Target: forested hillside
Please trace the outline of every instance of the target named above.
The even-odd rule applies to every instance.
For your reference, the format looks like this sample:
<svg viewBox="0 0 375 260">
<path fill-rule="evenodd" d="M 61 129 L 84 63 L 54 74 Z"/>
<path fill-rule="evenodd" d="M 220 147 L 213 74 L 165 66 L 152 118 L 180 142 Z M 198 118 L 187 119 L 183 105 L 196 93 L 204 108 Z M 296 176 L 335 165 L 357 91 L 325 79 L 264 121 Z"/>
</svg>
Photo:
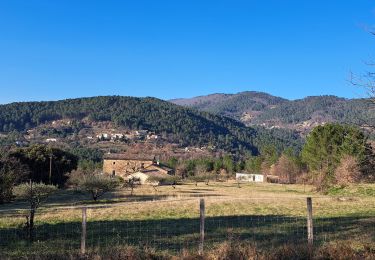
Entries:
<svg viewBox="0 0 375 260">
<path fill-rule="evenodd" d="M 262 111 L 269 107 L 283 103 L 288 101 L 282 98 L 273 96 L 265 93 L 252 91 L 248 91 L 235 94 L 211 94 L 211 95 L 195 97 L 190 99 L 175 99 L 170 101 L 176 104 L 194 108 L 205 111 L 213 113 L 218 114 L 229 116 L 236 118 L 240 118 L 244 112 L 253 111 Z"/>
<path fill-rule="evenodd" d="M 5 134 L 14 131 L 24 131 L 45 123 L 60 119 L 83 120 L 94 122 L 110 121 L 116 126 L 126 127 L 130 129 L 146 129 L 167 136 L 170 141 L 182 145 L 193 145 L 197 146 L 210 145 L 229 151 L 248 151 L 255 154 L 266 145 L 276 145 L 279 151 L 287 147 L 300 148 L 300 138 L 292 132 L 277 130 L 272 132 L 261 128 L 256 129 L 245 127 L 241 122 L 228 118 L 175 105 L 171 103 L 154 98 L 142 98 L 111 96 L 104 97 L 83 98 L 49 102 L 34 102 L 14 103 L 0 106 L 0 128 Z M 74 126 L 79 127 L 79 123 Z"/>
<path fill-rule="evenodd" d="M 374 118 L 375 107 L 367 99 L 349 99 L 339 98 L 335 96 L 317 96 L 315 97 L 308 97 L 303 99 L 286 102 L 280 104 L 276 107 L 272 109 L 266 109 L 262 114 L 257 117 L 257 122 L 262 122 L 270 120 L 273 121 L 279 121 L 283 123 L 298 123 L 320 117 L 326 121 L 332 121 L 344 123 L 359 124 L 364 124 L 374 122 L 375 116 Z"/>
<path fill-rule="evenodd" d="M 311 130 L 315 126 L 324 123 L 331 122 L 335 122 L 359 125 L 375 125 L 375 105 L 365 99 L 347 99 L 334 96 L 323 96 L 307 97 L 303 99 L 295 100 L 288 100 L 272 96 L 266 93 L 252 92 L 243 92 L 235 94 L 216 94 L 188 99 L 181 99 L 171 100 L 171 102 L 205 111 L 216 113 L 216 114 L 229 116 L 248 125 L 261 125 L 269 127 L 273 126 L 298 130 L 302 132 Z"/>
</svg>

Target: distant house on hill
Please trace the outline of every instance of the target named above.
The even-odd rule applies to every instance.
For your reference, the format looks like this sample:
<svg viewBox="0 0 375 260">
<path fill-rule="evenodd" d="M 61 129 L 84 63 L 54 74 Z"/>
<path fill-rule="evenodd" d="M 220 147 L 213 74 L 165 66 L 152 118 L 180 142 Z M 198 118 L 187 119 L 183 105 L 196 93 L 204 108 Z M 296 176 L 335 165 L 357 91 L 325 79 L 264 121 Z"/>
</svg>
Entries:
<svg viewBox="0 0 375 260">
<path fill-rule="evenodd" d="M 118 133 L 116 134 L 112 134 L 111 136 L 111 140 L 119 140 L 124 138 L 125 136 L 122 134 Z"/>
<path fill-rule="evenodd" d="M 173 169 L 172 169 L 159 163 L 154 156 L 147 156 L 135 154 L 108 154 L 104 156 L 103 167 L 103 173 L 108 174 L 114 176 L 119 176 L 125 179 L 129 176 L 135 173 L 141 173 L 147 175 L 174 175 Z"/>
<path fill-rule="evenodd" d="M 158 135 L 154 134 L 149 134 L 146 136 L 147 140 L 154 140 L 158 139 Z"/>
<path fill-rule="evenodd" d="M 109 134 L 105 133 L 101 133 L 96 136 L 97 139 L 102 141 L 106 141 L 110 140 L 110 138 Z"/>
<path fill-rule="evenodd" d="M 138 130 L 134 133 L 139 137 L 145 137 L 147 135 L 148 131 L 149 130 Z"/>
</svg>

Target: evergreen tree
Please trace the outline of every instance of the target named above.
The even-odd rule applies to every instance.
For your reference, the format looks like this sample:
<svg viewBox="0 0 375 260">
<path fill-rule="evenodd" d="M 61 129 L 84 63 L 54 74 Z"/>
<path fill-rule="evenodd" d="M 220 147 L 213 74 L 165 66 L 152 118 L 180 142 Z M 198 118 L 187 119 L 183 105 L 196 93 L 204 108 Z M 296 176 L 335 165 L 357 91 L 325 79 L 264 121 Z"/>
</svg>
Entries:
<svg viewBox="0 0 375 260">
<path fill-rule="evenodd" d="M 367 143 L 367 139 L 358 127 L 336 124 L 325 124 L 327 125 L 315 127 L 307 138 L 302 151 L 302 159 L 307 165 L 314 180 L 320 189 L 325 189 L 331 185 L 334 181 L 334 172 L 344 155 L 354 156 L 363 167 L 366 163 L 368 156 L 373 156 L 368 154 L 369 147 Z"/>
<path fill-rule="evenodd" d="M 77 168 L 78 161 L 78 157 L 70 153 L 57 148 L 54 148 L 43 145 L 33 145 L 26 148 L 20 148 L 16 150 L 9 153 L 9 158 L 14 158 L 20 161 L 21 164 L 27 165 L 28 169 L 30 170 L 29 177 L 33 182 L 57 185 L 61 187 L 64 185 L 68 178 L 66 174 Z"/>
</svg>

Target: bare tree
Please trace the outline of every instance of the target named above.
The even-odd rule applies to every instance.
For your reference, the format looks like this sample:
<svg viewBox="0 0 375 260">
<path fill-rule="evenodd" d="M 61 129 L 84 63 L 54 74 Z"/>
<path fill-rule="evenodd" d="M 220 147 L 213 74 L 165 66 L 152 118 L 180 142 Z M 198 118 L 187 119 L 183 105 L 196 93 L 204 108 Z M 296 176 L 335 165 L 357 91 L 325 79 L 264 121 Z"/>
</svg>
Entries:
<svg viewBox="0 0 375 260">
<path fill-rule="evenodd" d="M 156 176 L 151 176 L 146 180 L 149 182 L 150 182 L 155 190 L 158 191 L 156 187 L 164 185 L 165 186 L 171 186 L 175 189 L 177 184 L 178 184 L 181 179 L 181 177 L 174 175 L 154 175 Z"/>
<path fill-rule="evenodd" d="M 352 73 L 351 72 L 350 79 L 351 85 L 361 88 L 365 90 L 365 94 L 367 98 L 368 99 L 364 99 L 364 102 L 369 102 L 370 106 L 375 108 L 375 72 L 369 71 L 368 71 L 364 74 L 359 76 Z M 371 121 L 370 123 L 368 119 L 365 120 L 361 118 L 358 118 L 358 122 L 360 127 L 365 127 L 373 129 L 375 129 L 375 123 Z M 369 66 L 375 66 L 375 63 L 368 63 Z"/>
<path fill-rule="evenodd" d="M 373 61 L 369 62 L 366 62 L 366 64 L 369 68 L 370 69 L 364 72 L 364 73 L 359 75 L 352 72 L 350 74 L 350 78 L 349 80 L 352 85 L 359 88 L 364 89 L 369 102 L 375 106 L 375 70 L 374 72 L 375 62 Z M 364 122 L 364 120 L 359 119 L 361 124 L 361 126 L 363 126 L 375 129 L 375 124 Z M 375 31 L 370 31 L 371 34 L 375 36 Z"/>
<path fill-rule="evenodd" d="M 279 181 L 282 183 L 286 183 L 290 184 L 296 182 L 296 179 L 300 172 L 300 170 L 297 164 L 290 158 L 284 154 L 278 159 L 278 160 L 275 165 L 272 172 L 275 172 L 271 175 L 275 175 L 279 176 Z"/>
<path fill-rule="evenodd" d="M 77 183 L 78 188 L 83 191 L 90 193 L 94 201 L 97 201 L 98 198 L 102 196 L 106 193 L 115 190 L 119 185 L 119 180 L 116 178 L 111 178 L 113 177 L 97 174 L 87 174 L 89 175 L 84 175 L 81 180 Z"/>
<path fill-rule="evenodd" d="M 46 185 L 42 183 L 33 183 L 30 179 L 30 183 L 24 183 L 14 187 L 13 191 L 15 196 L 21 199 L 25 200 L 29 203 L 30 209 L 28 214 L 26 217 L 27 221 L 26 224 L 26 228 L 28 232 L 28 236 L 31 241 L 33 240 L 34 220 L 35 214 L 38 207 L 47 199 L 49 195 L 57 190 L 56 186 L 50 185 Z"/>
<path fill-rule="evenodd" d="M 361 174 L 360 167 L 356 158 L 352 156 L 346 155 L 341 159 L 340 164 L 336 169 L 335 172 L 335 179 L 337 184 L 343 187 L 347 186 L 350 184 L 355 183 L 359 181 L 361 177 Z"/>
<path fill-rule="evenodd" d="M 352 73 L 350 75 L 350 80 L 351 84 L 362 89 L 364 89 L 367 97 L 367 102 L 371 103 L 371 107 L 375 109 L 375 71 L 374 69 L 375 65 L 375 61 L 365 62 L 369 69 L 360 75 Z M 372 165 L 368 168 L 373 172 L 373 165 L 375 166 L 374 149 L 374 145 L 365 146 L 368 152 L 365 160 L 367 165 Z M 374 117 L 371 123 L 367 120 L 359 119 L 361 123 L 360 127 L 366 127 L 374 132 L 375 128 L 375 113 L 371 113 Z M 375 37 L 375 30 L 373 29 L 369 32 Z M 374 182 L 374 177 L 371 177 L 370 180 Z M 371 176 L 375 176 L 372 173 Z"/>
<path fill-rule="evenodd" d="M 123 187 L 127 189 L 130 189 L 131 190 L 131 194 L 130 194 L 132 197 L 135 188 L 138 184 L 139 186 L 141 181 L 140 178 L 134 177 L 129 177 L 129 178 L 125 180 Z"/>
<path fill-rule="evenodd" d="M 361 75 L 357 75 L 351 72 L 350 76 L 350 80 L 351 84 L 357 87 L 364 89 L 367 96 L 374 105 L 375 103 L 375 72 L 371 71 L 366 71 L 365 73 Z M 365 63 L 370 67 L 371 67 L 375 66 L 375 63 L 370 62 L 372 63 Z"/>
<path fill-rule="evenodd" d="M 189 179 L 194 181 L 196 185 L 197 186 L 198 186 L 198 182 L 203 182 L 207 185 L 209 185 L 210 180 L 211 180 L 215 179 L 215 175 L 211 172 L 208 171 L 206 166 L 202 164 L 198 164 L 195 169 L 195 173 L 194 176 L 190 176 Z"/>
</svg>

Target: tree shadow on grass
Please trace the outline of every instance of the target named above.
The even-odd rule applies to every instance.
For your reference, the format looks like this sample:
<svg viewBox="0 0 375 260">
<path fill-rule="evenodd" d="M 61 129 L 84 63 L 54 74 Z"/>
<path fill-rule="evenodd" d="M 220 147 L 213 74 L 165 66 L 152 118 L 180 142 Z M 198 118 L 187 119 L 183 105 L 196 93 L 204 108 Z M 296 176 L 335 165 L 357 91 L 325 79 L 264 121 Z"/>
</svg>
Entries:
<svg viewBox="0 0 375 260">
<path fill-rule="evenodd" d="M 200 234 L 199 235 L 200 223 L 199 218 L 171 218 L 169 219 L 132 220 L 106 220 L 100 221 L 88 219 L 86 244 L 88 249 L 102 249 L 125 245 L 148 247 L 158 251 L 169 251 L 178 252 L 182 250 L 190 250 L 194 251 L 198 249 Z M 267 249 L 285 244 L 303 245 L 307 243 L 306 218 L 277 215 L 250 215 L 248 216 L 233 216 L 207 217 L 205 223 L 205 247 L 210 247 L 223 242 L 237 240 L 256 244 L 260 249 Z M 67 223 L 45 224 L 37 225 L 35 232 L 35 238 L 33 243 L 29 243 L 25 236 L 25 231 L 20 228 L 0 228 L 0 249 L 5 255 L 20 254 L 27 252 L 70 251 L 79 250 L 81 238 L 81 222 L 65 222 Z M 356 239 L 365 237 L 373 239 L 362 242 L 373 243 L 375 235 L 375 217 L 337 217 L 335 218 L 321 218 L 314 223 L 316 244 L 328 241 Z"/>
</svg>

